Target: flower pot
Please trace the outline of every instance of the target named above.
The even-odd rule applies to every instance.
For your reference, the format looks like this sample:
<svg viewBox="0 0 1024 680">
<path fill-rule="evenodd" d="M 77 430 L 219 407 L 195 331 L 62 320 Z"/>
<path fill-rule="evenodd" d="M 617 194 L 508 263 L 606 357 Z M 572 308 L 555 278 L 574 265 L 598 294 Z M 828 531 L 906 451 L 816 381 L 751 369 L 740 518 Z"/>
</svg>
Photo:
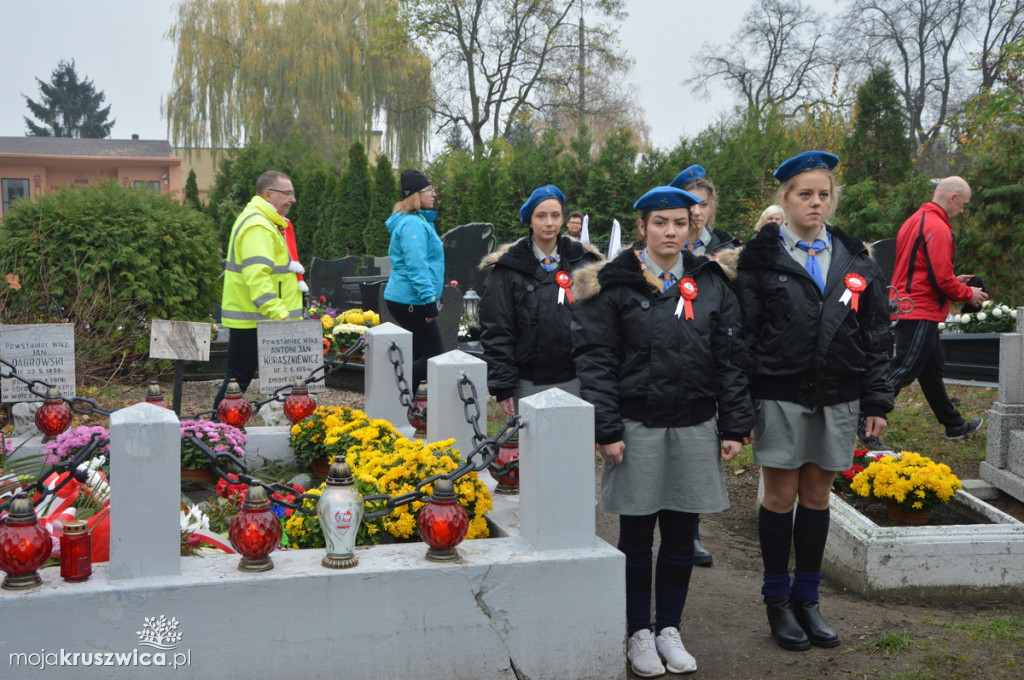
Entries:
<svg viewBox="0 0 1024 680">
<path fill-rule="evenodd" d="M 216 483 L 217 477 L 216 473 L 210 468 L 196 469 L 188 469 L 182 468 L 180 472 L 182 481 L 188 481 L 196 483 L 202 483 L 212 485 Z"/>
<path fill-rule="evenodd" d="M 899 507 L 896 503 L 888 500 L 888 512 L 890 519 L 908 524 L 921 525 L 928 523 L 933 512 L 929 509 L 911 509 Z"/>
<path fill-rule="evenodd" d="M 326 478 L 328 475 L 330 464 L 330 459 L 327 457 L 322 457 L 312 462 L 311 467 L 314 475 L 321 478 Z"/>
</svg>

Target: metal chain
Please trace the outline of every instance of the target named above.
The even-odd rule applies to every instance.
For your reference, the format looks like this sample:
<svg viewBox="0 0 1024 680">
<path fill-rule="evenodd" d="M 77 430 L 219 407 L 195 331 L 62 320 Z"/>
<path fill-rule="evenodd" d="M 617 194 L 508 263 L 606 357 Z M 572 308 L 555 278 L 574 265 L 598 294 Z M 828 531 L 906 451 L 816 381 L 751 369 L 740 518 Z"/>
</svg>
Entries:
<svg viewBox="0 0 1024 680">
<path fill-rule="evenodd" d="M 12 378 L 25 384 L 30 393 L 44 400 L 46 399 L 46 391 L 55 385 L 39 379 L 29 379 L 22 376 L 17 373 L 14 366 L 0 358 L 0 379 L 7 379 Z M 95 401 L 80 397 L 67 398 L 61 395 L 61 399 L 68 405 L 71 410 L 79 414 L 88 415 L 96 414 L 104 416 L 110 416 L 112 411 L 99 406 Z M 41 385 L 44 389 L 39 389 Z"/>
<path fill-rule="evenodd" d="M 399 401 L 408 411 L 410 420 L 426 420 L 426 412 L 415 401 L 404 375 L 404 357 L 401 348 L 393 340 L 388 347 L 388 358 L 393 367 L 396 381 L 396 385 L 399 391 Z"/>
<path fill-rule="evenodd" d="M 481 431 L 479 424 L 481 413 L 477 392 L 475 385 L 464 371 L 459 372 L 460 379 L 457 385 L 459 396 L 463 403 L 464 412 L 467 423 L 471 425 L 474 431 L 473 441 L 476 446 L 486 439 L 486 433 Z M 471 394 L 468 398 L 463 390 L 467 384 L 471 390 Z M 470 412 L 471 406 L 475 412 Z"/>
<path fill-rule="evenodd" d="M 77 451 L 73 456 L 54 465 L 38 477 L 36 481 L 21 488 L 14 496 L 37 494 L 37 497 L 33 499 L 33 506 L 37 507 L 49 496 L 57 492 L 74 478 L 83 483 L 88 480 L 88 472 L 82 472 L 77 469 L 80 465 L 91 458 L 96 450 L 109 442 L 108 438 L 101 437 L 99 433 L 94 433 L 88 443 Z M 44 481 L 55 473 L 72 472 L 59 482 L 51 489 L 45 485 Z M 11 500 L 6 503 L 0 504 L 0 512 L 8 511 Z"/>
</svg>

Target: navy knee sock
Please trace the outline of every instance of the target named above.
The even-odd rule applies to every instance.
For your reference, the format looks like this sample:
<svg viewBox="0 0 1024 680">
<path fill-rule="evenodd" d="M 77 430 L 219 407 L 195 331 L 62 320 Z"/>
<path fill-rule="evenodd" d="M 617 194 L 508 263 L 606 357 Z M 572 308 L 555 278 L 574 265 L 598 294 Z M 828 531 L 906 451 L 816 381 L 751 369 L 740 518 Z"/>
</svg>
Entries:
<svg viewBox="0 0 1024 680">
<path fill-rule="evenodd" d="M 776 513 L 761 506 L 759 510 L 758 525 L 760 544 L 764 569 L 763 578 L 762 595 L 766 597 L 790 596 L 791 592 L 789 572 L 789 559 L 793 533 L 792 513 Z"/>
<path fill-rule="evenodd" d="M 793 528 L 793 538 L 795 558 L 795 566 L 792 596 L 795 601 L 815 601 L 819 599 L 818 586 L 822 578 L 821 567 L 829 528 L 830 512 L 828 508 L 819 511 L 797 504 Z"/>
</svg>

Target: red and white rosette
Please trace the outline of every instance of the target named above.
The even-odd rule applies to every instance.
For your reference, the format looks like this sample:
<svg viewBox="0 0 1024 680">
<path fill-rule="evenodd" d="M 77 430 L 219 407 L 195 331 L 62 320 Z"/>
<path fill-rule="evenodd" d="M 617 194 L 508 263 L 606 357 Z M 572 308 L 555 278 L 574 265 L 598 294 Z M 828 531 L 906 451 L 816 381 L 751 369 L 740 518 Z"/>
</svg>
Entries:
<svg viewBox="0 0 1024 680">
<path fill-rule="evenodd" d="M 844 282 L 846 289 L 840 299 L 840 303 L 845 304 L 849 302 L 851 307 L 855 311 L 859 311 L 859 299 L 860 293 L 866 289 L 866 281 L 863 276 L 854 272 L 845 275 Z"/>
<path fill-rule="evenodd" d="M 675 315 L 678 319 L 685 309 L 685 319 L 691 320 L 694 319 L 692 300 L 695 299 L 698 293 L 698 288 L 696 283 L 691 277 L 687 277 L 680 280 L 678 285 L 680 293 L 680 297 L 675 310 Z"/>
<path fill-rule="evenodd" d="M 570 274 L 563 270 L 557 272 L 555 279 L 559 287 L 558 298 L 557 302 L 560 305 L 564 304 L 567 298 L 569 303 L 574 303 L 575 301 L 571 293 L 572 278 Z"/>
</svg>

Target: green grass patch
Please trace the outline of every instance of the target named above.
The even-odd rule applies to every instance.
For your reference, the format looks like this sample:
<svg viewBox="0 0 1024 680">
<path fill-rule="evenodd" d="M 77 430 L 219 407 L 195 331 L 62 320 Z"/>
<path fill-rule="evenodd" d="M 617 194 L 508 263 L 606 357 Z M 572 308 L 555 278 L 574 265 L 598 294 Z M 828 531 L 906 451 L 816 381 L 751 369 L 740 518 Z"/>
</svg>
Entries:
<svg viewBox="0 0 1024 680">
<path fill-rule="evenodd" d="M 857 650 L 880 655 L 886 658 L 890 658 L 897 654 L 908 650 L 911 646 L 913 641 L 909 635 L 901 631 L 899 632 L 893 632 L 881 633 L 877 635 L 870 641 L 857 646 Z"/>
</svg>

